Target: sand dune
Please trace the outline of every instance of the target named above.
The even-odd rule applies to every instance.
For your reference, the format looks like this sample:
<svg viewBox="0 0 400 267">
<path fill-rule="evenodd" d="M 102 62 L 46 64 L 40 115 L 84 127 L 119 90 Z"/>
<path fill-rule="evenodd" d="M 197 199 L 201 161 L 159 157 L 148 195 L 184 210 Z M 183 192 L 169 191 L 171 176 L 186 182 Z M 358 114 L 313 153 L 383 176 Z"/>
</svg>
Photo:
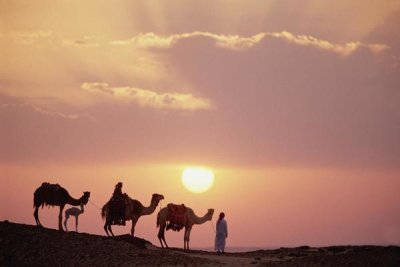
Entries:
<svg viewBox="0 0 400 267">
<path fill-rule="evenodd" d="M 262 250 L 239 253 L 227 253 L 223 255 L 197 250 L 186 252 L 180 249 L 162 249 L 155 246 L 146 240 L 125 235 L 112 238 L 92 234 L 70 232 L 66 233 L 51 229 L 40 228 L 35 226 L 11 223 L 6 221 L 0 223 L 0 266 L 400 266 L 400 247 L 392 246 L 387 247 L 373 246 L 341 246 L 318 248 L 312 248 L 307 246 L 295 248 L 282 248 L 274 250 Z"/>
</svg>

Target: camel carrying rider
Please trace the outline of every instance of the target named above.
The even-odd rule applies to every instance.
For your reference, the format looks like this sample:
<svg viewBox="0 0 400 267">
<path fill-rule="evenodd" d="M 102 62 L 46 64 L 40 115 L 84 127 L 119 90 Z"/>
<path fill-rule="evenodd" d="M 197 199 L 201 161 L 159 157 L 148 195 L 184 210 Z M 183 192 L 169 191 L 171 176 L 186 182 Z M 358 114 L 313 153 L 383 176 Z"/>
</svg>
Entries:
<svg viewBox="0 0 400 267">
<path fill-rule="evenodd" d="M 123 186 L 122 182 L 118 182 L 115 187 L 112 197 L 110 201 L 112 204 L 112 216 L 113 220 L 112 224 L 121 225 L 125 225 L 125 202 L 124 195 L 122 192 L 122 186 Z"/>
</svg>

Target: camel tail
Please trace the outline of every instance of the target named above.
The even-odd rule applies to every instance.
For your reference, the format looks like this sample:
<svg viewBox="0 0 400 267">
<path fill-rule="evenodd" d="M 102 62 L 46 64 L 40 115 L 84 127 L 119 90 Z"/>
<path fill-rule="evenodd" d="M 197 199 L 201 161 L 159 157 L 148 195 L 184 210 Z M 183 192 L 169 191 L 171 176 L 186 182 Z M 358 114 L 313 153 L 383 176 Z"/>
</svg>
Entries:
<svg viewBox="0 0 400 267">
<path fill-rule="evenodd" d="M 160 216 L 158 213 L 157 216 L 156 228 L 159 228 L 160 226 Z"/>
<path fill-rule="evenodd" d="M 106 210 L 104 205 L 101 212 L 102 219 L 104 220 L 106 216 Z"/>
<path fill-rule="evenodd" d="M 44 203 L 42 200 L 41 202 L 40 193 L 38 190 L 38 188 L 34 193 L 33 204 L 34 209 L 36 207 L 40 207 L 41 205 L 43 209 Z"/>
</svg>

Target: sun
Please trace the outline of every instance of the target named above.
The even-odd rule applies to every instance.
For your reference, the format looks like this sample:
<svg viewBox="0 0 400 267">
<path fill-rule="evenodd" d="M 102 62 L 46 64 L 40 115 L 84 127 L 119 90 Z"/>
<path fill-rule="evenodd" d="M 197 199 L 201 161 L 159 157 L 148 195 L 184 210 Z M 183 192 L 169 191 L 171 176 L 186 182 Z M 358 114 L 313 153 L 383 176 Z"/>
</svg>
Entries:
<svg viewBox="0 0 400 267">
<path fill-rule="evenodd" d="M 201 167 L 187 167 L 183 170 L 182 175 L 182 182 L 185 187 L 185 188 L 194 193 L 201 193 L 205 192 L 211 188 L 214 182 L 214 173 L 209 169 Z"/>
</svg>

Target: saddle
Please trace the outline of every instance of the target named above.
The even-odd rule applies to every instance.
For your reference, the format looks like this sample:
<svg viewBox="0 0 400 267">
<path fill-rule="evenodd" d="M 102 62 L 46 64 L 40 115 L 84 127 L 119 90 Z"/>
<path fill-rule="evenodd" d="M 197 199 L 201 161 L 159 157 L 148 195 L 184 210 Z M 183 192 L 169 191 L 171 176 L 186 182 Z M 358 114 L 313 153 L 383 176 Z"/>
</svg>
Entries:
<svg viewBox="0 0 400 267">
<path fill-rule="evenodd" d="M 57 191 L 61 189 L 62 187 L 58 184 L 51 184 L 47 182 L 43 182 L 42 185 L 43 188 L 49 191 Z"/>
<path fill-rule="evenodd" d="M 168 210 L 167 217 L 168 224 L 167 225 L 166 230 L 180 231 L 186 224 L 186 208 L 184 204 L 178 205 L 171 203 L 167 205 Z"/>
<path fill-rule="evenodd" d="M 125 197 L 123 194 L 122 196 L 116 197 L 112 197 L 110 200 L 110 205 L 109 209 L 112 220 L 111 224 L 114 225 L 125 225 L 126 223 L 125 212 L 126 208 Z"/>
</svg>

